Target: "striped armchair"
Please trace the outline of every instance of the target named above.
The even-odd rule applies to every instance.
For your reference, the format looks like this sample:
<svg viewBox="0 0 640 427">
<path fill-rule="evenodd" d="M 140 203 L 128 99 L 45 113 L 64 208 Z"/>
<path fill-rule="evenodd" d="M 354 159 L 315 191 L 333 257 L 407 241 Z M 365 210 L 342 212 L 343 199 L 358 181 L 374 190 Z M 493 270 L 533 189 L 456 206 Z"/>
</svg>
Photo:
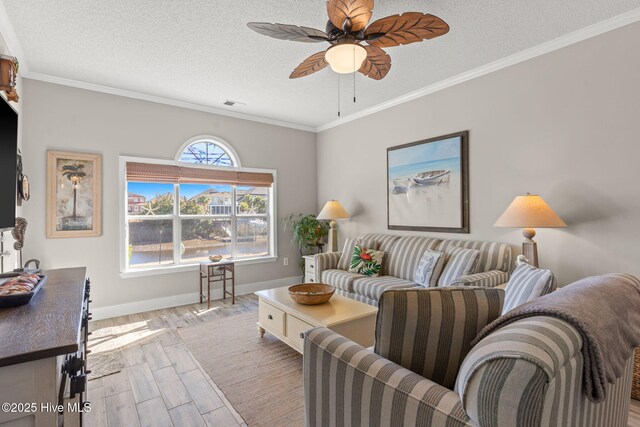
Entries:
<svg viewBox="0 0 640 427">
<path fill-rule="evenodd" d="M 499 317 L 504 299 L 503 289 L 465 288 L 448 287 L 413 290 L 392 290 L 384 292 L 380 300 L 376 328 L 376 341 L 374 351 L 366 349 L 327 329 L 319 328 L 308 331 L 305 339 L 304 358 L 304 374 L 306 421 L 308 426 L 388 426 L 437 425 L 466 426 L 474 425 L 464 410 L 459 395 L 452 390 L 460 366 L 478 332 L 489 323 Z"/>
<path fill-rule="evenodd" d="M 469 350 L 469 337 L 498 316 L 504 299 L 500 289 L 429 288 L 424 290 L 386 291 L 381 298 L 374 351 L 362 347 L 327 329 L 317 328 L 307 332 L 304 348 L 304 382 L 306 425 L 310 427 L 340 426 L 480 426 L 484 427 L 539 426 L 627 426 L 633 355 L 628 361 L 625 374 L 608 387 L 606 401 L 596 404 L 588 400 L 582 392 L 582 338 L 570 324 L 556 318 L 541 316 L 517 321 L 489 335 Z"/>
</svg>

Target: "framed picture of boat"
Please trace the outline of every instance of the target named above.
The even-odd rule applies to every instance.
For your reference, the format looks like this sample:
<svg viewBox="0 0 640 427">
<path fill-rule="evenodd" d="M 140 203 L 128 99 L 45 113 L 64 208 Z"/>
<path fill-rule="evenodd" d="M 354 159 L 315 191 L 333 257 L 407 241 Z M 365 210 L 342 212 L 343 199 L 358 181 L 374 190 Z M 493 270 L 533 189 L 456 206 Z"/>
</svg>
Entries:
<svg viewBox="0 0 640 427">
<path fill-rule="evenodd" d="M 388 229 L 441 232 L 469 233 L 468 152 L 468 131 L 456 133 L 393 147 L 387 148 L 387 207 Z"/>
</svg>

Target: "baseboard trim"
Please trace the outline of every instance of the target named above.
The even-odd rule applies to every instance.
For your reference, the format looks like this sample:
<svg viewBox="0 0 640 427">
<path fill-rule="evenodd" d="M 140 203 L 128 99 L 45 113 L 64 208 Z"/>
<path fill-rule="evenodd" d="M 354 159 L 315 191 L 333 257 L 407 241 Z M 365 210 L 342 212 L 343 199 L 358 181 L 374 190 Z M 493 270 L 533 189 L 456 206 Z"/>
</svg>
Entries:
<svg viewBox="0 0 640 427">
<path fill-rule="evenodd" d="M 184 305 L 193 304 L 199 302 L 199 296 L 197 292 L 171 296 L 102 307 L 92 307 L 93 320 L 101 320 L 126 315 Z M 300 282 L 301 276 L 290 277 L 266 281 L 244 284 L 236 286 L 236 295 L 244 295 L 253 293 L 257 291 L 291 285 Z M 211 290 L 211 300 L 222 299 L 222 289 L 218 288 Z"/>
</svg>

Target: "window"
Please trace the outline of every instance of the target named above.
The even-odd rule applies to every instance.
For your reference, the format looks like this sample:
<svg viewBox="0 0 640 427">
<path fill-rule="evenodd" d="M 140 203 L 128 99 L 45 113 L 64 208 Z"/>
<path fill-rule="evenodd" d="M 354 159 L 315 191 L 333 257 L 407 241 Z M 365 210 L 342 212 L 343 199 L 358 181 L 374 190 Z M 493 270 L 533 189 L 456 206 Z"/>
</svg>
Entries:
<svg viewBox="0 0 640 427">
<path fill-rule="evenodd" d="M 210 138 L 205 139 L 197 139 L 192 142 L 188 142 L 186 146 L 179 154 L 177 160 L 181 162 L 187 163 L 225 167 L 239 167 L 236 153 L 224 142 Z"/>
<path fill-rule="evenodd" d="M 172 162 L 134 158 L 121 158 L 121 172 L 124 176 L 126 207 L 124 211 L 124 239 L 125 252 L 122 257 L 122 271 L 133 271 L 196 263 L 207 260 L 210 255 L 219 255 L 236 261 L 275 257 L 274 190 L 274 171 L 241 168 L 232 166 L 186 166 L 183 161 Z M 231 153 L 227 158 L 234 165 L 235 154 Z M 186 150 L 198 142 L 188 145 Z M 182 160 L 184 151 L 178 156 Z"/>
</svg>

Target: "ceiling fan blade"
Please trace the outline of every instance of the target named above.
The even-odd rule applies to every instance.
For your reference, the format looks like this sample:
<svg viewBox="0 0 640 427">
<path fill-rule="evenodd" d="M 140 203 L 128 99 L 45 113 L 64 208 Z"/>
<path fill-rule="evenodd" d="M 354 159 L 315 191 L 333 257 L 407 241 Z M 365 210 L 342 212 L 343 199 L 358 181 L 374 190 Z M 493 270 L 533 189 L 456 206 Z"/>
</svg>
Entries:
<svg viewBox="0 0 640 427">
<path fill-rule="evenodd" d="M 311 28 L 292 25 L 264 23 L 260 22 L 251 22 L 246 25 L 257 33 L 277 39 L 309 43 L 327 41 L 329 37 L 323 31 Z"/>
<path fill-rule="evenodd" d="M 374 0 L 327 0 L 327 10 L 331 23 L 338 28 L 342 29 L 345 19 L 349 18 L 351 21 L 351 31 L 357 32 L 364 29 L 371 18 L 374 5 Z"/>
<path fill-rule="evenodd" d="M 365 50 L 367 51 L 367 57 L 358 71 L 366 76 L 376 80 L 381 80 L 387 75 L 391 67 L 391 58 L 385 51 L 378 47 L 374 46 L 365 46 Z"/>
<path fill-rule="evenodd" d="M 369 45 L 380 47 L 389 47 L 408 44 L 445 35 L 449 30 L 449 25 L 441 19 L 431 14 L 425 14 L 418 12 L 407 12 L 401 15 L 394 15 L 383 18 L 372 23 L 365 31 L 365 39 Z"/>
<path fill-rule="evenodd" d="M 309 57 L 302 62 L 291 74 L 289 78 L 292 79 L 303 77 L 310 75 L 325 68 L 328 64 L 325 59 L 325 55 L 326 51 L 322 51 L 315 54 Z"/>
</svg>

